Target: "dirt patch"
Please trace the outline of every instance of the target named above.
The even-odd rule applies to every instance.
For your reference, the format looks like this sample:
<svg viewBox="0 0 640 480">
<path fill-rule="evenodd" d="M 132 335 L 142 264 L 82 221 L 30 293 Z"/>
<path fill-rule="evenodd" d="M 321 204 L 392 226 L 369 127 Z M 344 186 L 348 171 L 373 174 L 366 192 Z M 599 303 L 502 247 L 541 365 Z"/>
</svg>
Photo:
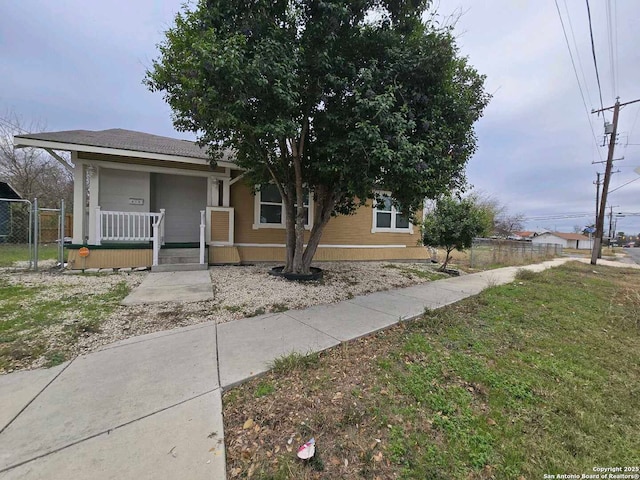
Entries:
<svg viewBox="0 0 640 480">
<path fill-rule="evenodd" d="M 378 380 L 379 360 L 384 359 L 394 344 L 397 327 L 385 332 L 343 345 L 318 356 L 322 366 L 319 370 L 315 365 L 291 372 L 285 377 L 276 373 L 271 373 L 224 394 L 224 424 L 228 474 L 230 478 L 243 478 L 350 479 L 363 478 L 378 479 L 395 478 L 396 466 L 390 462 L 390 440 L 393 428 L 402 418 L 390 418 L 383 421 L 375 416 L 377 404 L 387 401 L 393 392 L 383 386 Z M 296 449 L 313 436 L 316 441 L 316 454 L 313 460 L 306 463 L 296 458 Z"/>
</svg>

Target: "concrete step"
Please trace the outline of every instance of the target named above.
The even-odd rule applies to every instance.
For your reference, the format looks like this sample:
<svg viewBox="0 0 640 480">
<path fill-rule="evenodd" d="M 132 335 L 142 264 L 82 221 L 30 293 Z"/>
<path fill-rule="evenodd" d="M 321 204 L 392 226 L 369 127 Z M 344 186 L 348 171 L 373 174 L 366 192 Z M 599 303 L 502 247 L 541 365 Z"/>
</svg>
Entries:
<svg viewBox="0 0 640 480">
<path fill-rule="evenodd" d="M 199 263 L 199 256 L 200 252 L 199 248 L 177 248 L 173 249 L 161 249 L 159 253 L 159 264 L 180 264 Z"/>
<path fill-rule="evenodd" d="M 162 264 L 152 267 L 151 270 L 153 272 L 161 272 L 184 271 L 189 271 L 208 270 L 208 264 L 190 263 L 182 263 L 180 264 Z"/>
<path fill-rule="evenodd" d="M 166 257 L 175 256 L 180 256 L 199 255 L 199 248 L 161 248 L 159 252 L 159 256 L 168 256 Z"/>
<path fill-rule="evenodd" d="M 158 260 L 159 264 L 182 264 L 195 263 L 199 263 L 199 253 L 198 255 L 182 256 L 161 257 L 159 256 Z"/>
</svg>

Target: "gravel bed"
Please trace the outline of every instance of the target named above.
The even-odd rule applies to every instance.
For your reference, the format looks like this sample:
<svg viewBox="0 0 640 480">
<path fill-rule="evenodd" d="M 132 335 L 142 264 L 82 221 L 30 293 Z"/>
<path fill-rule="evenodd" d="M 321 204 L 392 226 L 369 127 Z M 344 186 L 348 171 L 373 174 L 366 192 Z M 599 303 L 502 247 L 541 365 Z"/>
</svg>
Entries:
<svg viewBox="0 0 640 480">
<path fill-rule="evenodd" d="M 168 303 L 128 306 L 117 305 L 106 318 L 100 321 L 98 331 L 83 332 L 71 341 L 67 332 L 69 325 L 82 321 L 75 312 L 66 312 L 60 321 L 41 330 L 36 337 L 46 342 L 46 351 L 37 358 L 26 358 L 9 370 L 41 367 L 47 363 L 47 352 L 63 352 L 66 358 L 89 352 L 107 344 L 133 336 L 211 321 L 222 323 L 235 319 L 341 301 L 372 292 L 404 287 L 427 282 L 437 276 L 434 265 L 428 263 L 370 262 L 327 262 L 318 265 L 325 270 L 323 281 L 299 283 L 268 275 L 267 270 L 277 264 L 262 264 L 251 266 L 218 266 L 209 268 L 214 292 L 214 300 L 190 303 Z M 88 275 L 63 275 L 59 273 L 14 271 L 5 268 L 0 274 L 0 279 L 12 284 L 41 288 L 34 299 L 55 301 L 67 296 L 107 293 L 123 281 L 132 289 L 141 283 L 149 272 L 138 272 Z"/>
</svg>

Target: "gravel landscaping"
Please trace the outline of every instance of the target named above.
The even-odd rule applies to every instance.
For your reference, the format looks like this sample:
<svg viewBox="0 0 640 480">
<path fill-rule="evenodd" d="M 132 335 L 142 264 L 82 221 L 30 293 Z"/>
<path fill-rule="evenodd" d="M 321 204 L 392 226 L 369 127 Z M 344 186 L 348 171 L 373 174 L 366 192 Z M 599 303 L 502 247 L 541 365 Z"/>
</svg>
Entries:
<svg viewBox="0 0 640 480">
<path fill-rule="evenodd" d="M 267 270 L 276 264 L 211 267 L 210 272 L 214 293 L 214 301 L 190 303 L 164 303 L 148 305 L 124 306 L 118 304 L 126 294 L 142 282 L 148 272 L 100 274 L 64 275 L 57 271 L 29 272 L 5 269 L 0 271 L 0 373 L 52 365 L 107 344 L 133 336 L 209 321 L 226 322 L 234 319 L 340 301 L 377 291 L 404 287 L 427 282 L 444 276 L 435 271 L 437 265 L 427 263 L 372 262 L 329 262 L 318 265 L 325 270 L 324 279 L 318 282 L 298 283 L 267 275 Z"/>
</svg>

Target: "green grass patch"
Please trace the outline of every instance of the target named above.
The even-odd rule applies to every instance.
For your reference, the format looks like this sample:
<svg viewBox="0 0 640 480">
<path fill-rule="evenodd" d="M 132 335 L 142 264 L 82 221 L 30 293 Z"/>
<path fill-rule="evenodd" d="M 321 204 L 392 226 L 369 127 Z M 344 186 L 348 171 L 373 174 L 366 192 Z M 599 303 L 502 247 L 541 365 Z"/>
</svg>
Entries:
<svg viewBox="0 0 640 480">
<path fill-rule="evenodd" d="M 28 262 L 30 258 L 29 246 L 25 244 L 8 244 L 0 243 L 0 267 L 9 267 L 13 266 L 15 262 Z M 58 257 L 58 246 L 55 244 L 49 244 L 45 245 L 39 245 L 38 250 L 38 259 L 43 261 L 46 260 L 56 260 Z M 65 248 L 65 261 L 67 257 L 67 252 Z"/>
<path fill-rule="evenodd" d="M 448 275 L 442 272 L 438 272 L 430 269 L 422 269 L 400 264 L 386 264 L 383 268 L 387 268 L 399 270 L 402 274 L 409 277 L 412 276 L 433 281 L 444 278 L 448 278 Z"/>
<path fill-rule="evenodd" d="M 269 387 L 268 398 L 257 397 L 254 382 L 225 393 L 225 431 L 230 432 L 227 441 L 228 471 L 245 471 L 252 463 L 263 478 L 397 478 L 401 479 L 542 478 L 546 474 L 591 474 L 595 465 L 632 466 L 640 464 L 640 340 L 640 271 L 572 263 L 539 273 L 521 272 L 513 283 L 489 289 L 455 305 L 427 313 L 420 319 L 348 344 L 348 348 L 336 348 L 311 362 L 296 353 L 274 362 L 275 371 L 259 381 Z M 325 466 L 319 477 L 306 464 L 289 460 L 282 432 L 296 432 L 296 442 L 314 435 Z M 266 428 L 244 432 L 241 427 L 248 416 Z M 259 450 L 235 452 L 235 445 L 260 445 Z"/>
<path fill-rule="evenodd" d="M 286 304 L 282 303 L 273 303 L 270 308 L 270 312 L 277 313 L 287 311 L 289 310 L 289 308 Z"/>
<path fill-rule="evenodd" d="M 255 398 L 258 398 L 266 396 L 274 392 L 275 388 L 273 384 L 269 382 L 261 382 L 257 387 L 255 393 Z"/>
<path fill-rule="evenodd" d="M 292 372 L 296 370 L 303 370 L 311 367 L 317 364 L 319 360 L 319 355 L 316 353 L 307 354 L 307 355 L 296 352 L 293 352 L 289 354 L 275 359 L 272 363 L 271 367 L 274 372 L 284 374 Z"/>
<path fill-rule="evenodd" d="M 81 335 L 99 332 L 101 321 L 108 316 L 129 292 L 126 282 L 120 282 L 108 291 L 101 294 L 65 295 L 63 291 L 56 292 L 52 286 L 49 290 L 56 295 L 46 296 L 46 287 L 35 287 L 20 285 L 12 285 L 5 279 L 0 279 L 0 355 L 0 369 L 8 369 L 37 358 L 46 353 L 46 363 L 51 366 L 67 359 L 63 348 L 58 347 L 54 352 L 47 352 L 47 339 L 43 335 L 43 331 L 48 327 L 66 322 L 64 330 L 68 335 L 64 341 L 68 344 L 74 344 Z"/>
<path fill-rule="evenodd" d="M 227 305 L 223 306 L 224 309 L 232 313 L 236 313 L 240 312 L 244 310 L 244 305 Z"/>
</svg>

